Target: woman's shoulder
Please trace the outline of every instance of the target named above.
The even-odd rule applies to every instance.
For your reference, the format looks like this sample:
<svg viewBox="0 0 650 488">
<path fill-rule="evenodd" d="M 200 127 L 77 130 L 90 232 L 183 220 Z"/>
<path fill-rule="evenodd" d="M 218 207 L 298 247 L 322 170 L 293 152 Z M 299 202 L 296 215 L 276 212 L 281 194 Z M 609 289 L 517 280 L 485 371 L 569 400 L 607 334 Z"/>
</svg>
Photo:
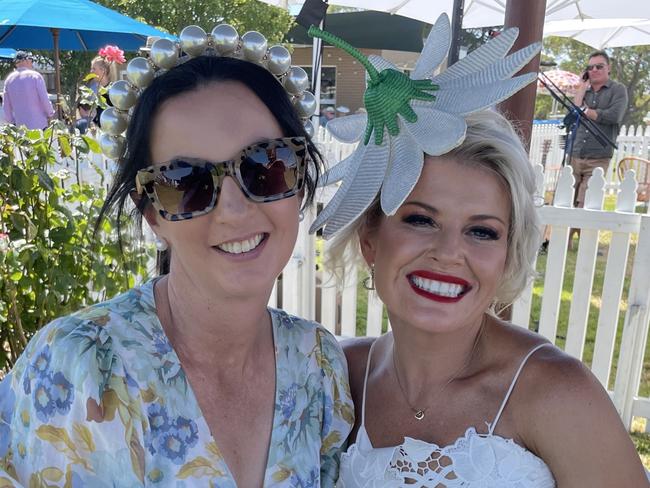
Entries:
<svg viewBox="0 0 650 488">
<path fill-rule="evenodd" d="M 578 359 L 566 353 L 556 346 L 543 336 L 527 329 L 495 318 L 494 323 L 492 340 L 494 349 L 499 349 L 499 354 L 507 368 L 511 370 L 517 370 L 521 365 L 521 372 L 517 382 L 517 388 L 521 389 L 530 381 L 539 386 L 543 384 L 560 384 L 568 386 L 572 383 L 592 383 L 593 376 L 587 367 Z"/>
<path fill-rule="evenodd" d="M 141 335 L 150 336 L 150 327 L 151 317 L 155 315 L 155 307 L 147 299 L 149 283 L 140 287 L 134 288 L 107 301 L 90 306 L 67 316 L 61 317 L 51 322 L 41 329 L 30 341 L 13 370 L 14 377 L 23 378 L 23 382 L 45 375 L 45 371 L 56 371 L 74 385 L 91 385 L 92 390 L 97 388 L 96 396 L 108 380 L 118 361 L 119 350 L 126 350 L 133 344 L 143 344 Z M 123 357 L 122 362 L 127 362 Z"/>
<path fill-rule="evenodd" d="M 528 429 L 535 429 L 542 424 L 548 432 L 567 429 L 577 416 L 592 414 L 595 418 L 602 414 L 611 415 L 614 409 L 608 394 L 598 380 L 582 361 L 566 353 L 542 336 L 518 326 L 498 321 L 494 340 L 500 344 L 504 367 L 507 377 L 511 383 L 515 383 L 510 401 L 510 408 L 519 420 L 521 425 L 526 424 Z"/>
<path fill-rule="evenodd" d="M 269 312 L 271 313 L 276 331 L 276 335 L 279 335 L 287 337 L 294 341 L 305 341 L 308 343 L 313 343 L 317 341 L 323 341 L 339 344 L 333 333 L 316 321 L 293 315 L 283 310 L 274 308 L 269 308 Z"/>
</svg>

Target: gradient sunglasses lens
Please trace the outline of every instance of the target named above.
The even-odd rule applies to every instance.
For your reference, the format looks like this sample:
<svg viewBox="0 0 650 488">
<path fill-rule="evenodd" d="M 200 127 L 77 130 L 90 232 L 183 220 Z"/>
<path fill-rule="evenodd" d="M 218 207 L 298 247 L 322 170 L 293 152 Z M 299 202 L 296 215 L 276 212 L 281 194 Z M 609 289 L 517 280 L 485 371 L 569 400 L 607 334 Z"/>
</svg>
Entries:
<svg viewBox="0 0 650 488">
<path fill-rule="evenodd" d="M 302 156 L 298 156 L 293 148 L 282 145 L 260 145 L 250 149 L 242 160 L 239 169 L 243 186 L 251 196 L 261 199 L 278 199 L 291 196 L 299 190 L 299 184 L 302 180 L 299 173 L 302 166 Z"/>
<path fill-rule="evenodd" d="M 161 206 L 167 213 L 176 215 L 193 212 L 203 212 L 212 208 L 215 198 L 214 182 L 210 165 L 198 166 L 182 161 L 175 161 L 171 166 L 161 170 L 153 186 L 156 196 Z"/>
</svg>

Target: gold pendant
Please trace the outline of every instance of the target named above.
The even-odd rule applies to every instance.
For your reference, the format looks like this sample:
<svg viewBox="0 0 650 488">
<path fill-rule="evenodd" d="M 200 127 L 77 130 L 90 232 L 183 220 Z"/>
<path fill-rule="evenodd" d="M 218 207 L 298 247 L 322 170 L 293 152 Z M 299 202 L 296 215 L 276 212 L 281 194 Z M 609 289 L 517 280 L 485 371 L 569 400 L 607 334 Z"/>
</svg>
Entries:
<svg viewBox="0 0 650 488">
<path fill-rule="evenodd" d="M 420 409 L 415 412 L 414 416 L 418 421 L 422 420 L 425 416 L 425 411 L 421 409 Z"/>
</svg>

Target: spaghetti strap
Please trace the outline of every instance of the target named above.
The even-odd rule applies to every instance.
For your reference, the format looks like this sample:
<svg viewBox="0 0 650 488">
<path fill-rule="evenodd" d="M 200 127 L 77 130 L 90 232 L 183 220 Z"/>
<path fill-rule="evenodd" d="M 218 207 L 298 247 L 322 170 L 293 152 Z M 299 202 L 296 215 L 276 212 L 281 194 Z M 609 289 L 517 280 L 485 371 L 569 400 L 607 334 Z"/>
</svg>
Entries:
<svg viewBox="0 0 650 488">
<path fill-rule="evenodd" d="M 369 351 L 367 359 L 366 369 L 365 373 L 363 386 L 362 405 L 362 414 L 361 425 L 365 430 L 365 412 L 366 392 L 367 382 L 373 349 L 377 341 L 375 340 L 371 345 Z"/>
<path fill-rule="evenodd" d="M 489 435 L 492 435 L 501 416 L 510 397 L 518 379 L 524 367 L 528 360 L 535 352 L 543 347 L 553 345 L 549 343 L 543 343 L 538 345 L 528 352 L 526 356 L 523 359 L 512 381 L 503 401 L 493 422 L 489 425 L 489 429 L 488 431 Z"/>
</svg>

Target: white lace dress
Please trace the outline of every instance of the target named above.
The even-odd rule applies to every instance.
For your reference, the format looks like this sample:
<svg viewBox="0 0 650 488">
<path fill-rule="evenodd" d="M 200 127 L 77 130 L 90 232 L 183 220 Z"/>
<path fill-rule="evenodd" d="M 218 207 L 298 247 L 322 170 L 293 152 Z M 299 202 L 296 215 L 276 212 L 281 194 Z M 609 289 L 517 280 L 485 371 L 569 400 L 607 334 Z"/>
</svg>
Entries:
<svg viewBox="0 0 650 488">
<path fill-rule="evenodd" d="M 541 344 L 530 351 L 522 361 L 498 412 L 493 422 L 488 424 L 488 433 L 478 433 L 474 427 L 467 428 L 466 434 L 450 445 L 442 446 L 407 437 L 398 447 L 374 448 L 365 429 L 365 401 L 367 380 L 372 348 L 369 352 L 363 391 L 362 420 L 356 441 L 342 457 L 339 481 L 337 486 L 345 488 L 382 488 L 406 486 L 416 488 L 552 488 L 557 485 L 547 465 L 538 457 L 512 440 L 494 434 L 494 430 L 524 366 L 530 356 L 536 351 L 547 344 Z"/>
</svg>

